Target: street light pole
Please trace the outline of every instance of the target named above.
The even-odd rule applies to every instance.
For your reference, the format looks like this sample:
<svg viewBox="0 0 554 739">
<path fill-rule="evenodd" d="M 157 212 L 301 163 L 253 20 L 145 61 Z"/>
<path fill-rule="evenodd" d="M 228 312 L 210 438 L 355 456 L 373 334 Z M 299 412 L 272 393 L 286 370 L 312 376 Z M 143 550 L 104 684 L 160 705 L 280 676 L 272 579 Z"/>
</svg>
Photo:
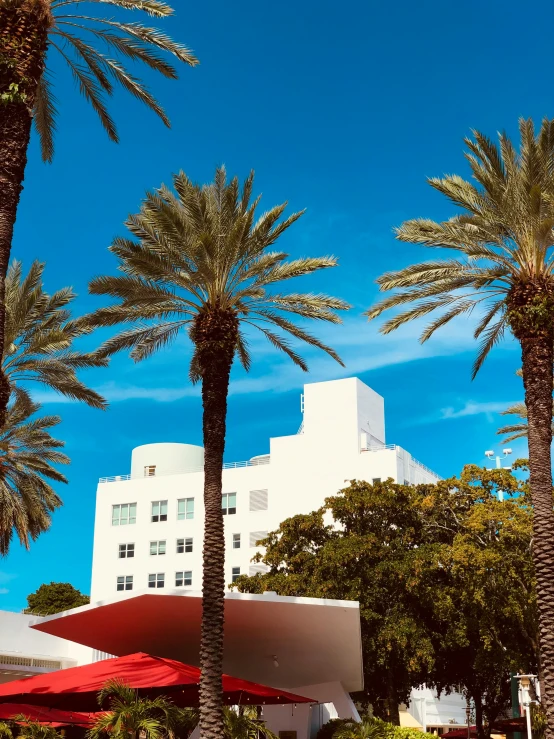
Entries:
<svg viewBox="0 0 554 739">
<path fill-rule="evenodd" d="M 502 458 L 498 455 L 496 455 L 496 468 L 487 468 L 490 472 L 494 469 L 499 469 L 512 470 L 512 466 L 502 466 L 501 462 L 509 456 L 512 452 L 512 448 L 504 448 L 502 452 L 504 456 Z M 484 454 L 490 460 L 495 457 L 495 453 L 491 450 L 487 450 Z M 504 498 L 504 492 L 499 490 L 498 495 L 499 501 L 503 502 Z"/>
<path fill-rule="evenodd" d="M 467 735 L 467 739 L 471 739 L 471 733 L 470 718 L 471 712 L 470 705 L 470 701 L 469 697 L 467 698 L 466 711 Z"/>
</svg>

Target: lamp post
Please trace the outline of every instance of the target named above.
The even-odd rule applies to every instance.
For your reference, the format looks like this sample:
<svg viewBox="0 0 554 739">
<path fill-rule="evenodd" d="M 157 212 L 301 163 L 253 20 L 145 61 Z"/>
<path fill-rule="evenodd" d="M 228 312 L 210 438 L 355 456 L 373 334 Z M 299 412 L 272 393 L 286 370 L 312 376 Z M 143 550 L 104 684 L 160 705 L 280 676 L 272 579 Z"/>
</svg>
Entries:
<svg viewBox="0 0 554 739">
<path fill-rule="evenodd" d="M 486 468 L 490 471 L 494 469 L 502 469 L 511 470 L 513 466 L 502 466 L 501 462 L 509 456 L 512 452 L 512 448 L 504 448 L 502 452 L 504 456 L 496 455 L 496 468 Z M 484 454 L 491 461 L 495 455 L 494 451 L 490 450 L 486 450 Z M 498 497 L 501 502 L 504 500 L 504 494 L 503 490 L 498 492 Z"/>
<path fill-rule="evenodd" d="M 537 703 L 537 701 L 533 699 L 531 693 L 532 688 L 535 689 L 535 685 L 536 675 L 517 675 L 516 677 L 519 681 L 519 690 L 521 698 L 521 703 L 523 707 L 526 718 L 527 735 L 527 739 L 532 739 L 531 716 L 531 703 Z"/>
<path fill-rule="evenodd" d="M 470 717 L 471 713 L 470 702 L 469 698 L 467 698 L 466 708 L 465 710 L 466 714 L 467 734 L 467 739 L 471 739 L 471 734 Z"/>
</svg>

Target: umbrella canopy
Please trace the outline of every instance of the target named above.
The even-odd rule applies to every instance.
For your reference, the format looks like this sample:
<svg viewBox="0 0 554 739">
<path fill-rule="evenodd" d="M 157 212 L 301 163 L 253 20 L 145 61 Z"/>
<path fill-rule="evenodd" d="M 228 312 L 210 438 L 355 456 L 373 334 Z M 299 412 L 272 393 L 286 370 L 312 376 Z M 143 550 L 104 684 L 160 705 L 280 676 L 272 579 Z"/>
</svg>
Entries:
<svg viewBox="0 0 554 739">
<path fill-rule="evenodd" d="M 90 727 L 99 713 L 90 713 L 84 712 L 66 711 L 21 703 L 5 703 L 0 705 L 0 720 L 13 720 L 14 716 L 23 715 L 26 719 L 55 727 L 74 725 L 85 727 Z"/>
<path fill-rule="evenodd" d="M 98 711 L 97 694 L 108 680 L 117 679 L 134 689 L 142 696 L 154 697 L 162 694 L 173 700 L 176 705 L 184 707 L 198 706 L 199 700 L 200 669 L 171 659 L 161 658 L 139 652 L 131 655 L 104 660 L 91 664 L 13 681 L 0 686 L 0 703 L 23 703 L 79 711 Z M 297 703 L 314 703 L 311 699 L 255 683 L 223 675 L 224 704 L 229 705 L 273 705 Z"/>
</svg>

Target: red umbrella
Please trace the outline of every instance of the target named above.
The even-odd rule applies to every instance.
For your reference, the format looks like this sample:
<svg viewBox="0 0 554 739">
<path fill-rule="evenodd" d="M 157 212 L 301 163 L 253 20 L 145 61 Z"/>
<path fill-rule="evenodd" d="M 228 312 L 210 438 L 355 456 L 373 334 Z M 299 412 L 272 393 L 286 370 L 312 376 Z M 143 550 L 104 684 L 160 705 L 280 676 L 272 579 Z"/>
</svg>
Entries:
<svg viewBox="0 0 554 739">
<path fill-rule="evenodd" d="M 118 679 L 137 691 L 139 695 L 152 697 L 164 694 L 180 706 L 197 706 L 199 701 L 200 669 L 174 660 L 139 653 L 105 660 L 91 664 L 26 678 L 0 685 L 0 703 L 24 703 L 80 711 L 98 711 L 97 693 L 109 679 Z M 223 675 L 224 703 L 228 705 L 250 705 L 304 703 L 314 703 L 311 699 L 241 679 Z"/>
<path fill-rule="evenodd" d="M 0 705 L 0 720 L 13 720 L 14 716 L 23 715 L 26 719 L 55 727 L 73 725 L 89 727 L 100 713 L 73 712 L 20 703 L 5 703 Z"/>
</svg>

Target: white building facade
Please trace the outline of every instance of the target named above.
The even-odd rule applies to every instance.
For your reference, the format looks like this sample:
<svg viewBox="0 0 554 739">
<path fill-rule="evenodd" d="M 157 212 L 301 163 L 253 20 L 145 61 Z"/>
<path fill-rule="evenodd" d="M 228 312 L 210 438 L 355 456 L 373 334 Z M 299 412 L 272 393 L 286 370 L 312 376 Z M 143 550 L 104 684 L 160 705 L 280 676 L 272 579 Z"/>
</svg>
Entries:
<svg viewBox="0 0 554 739">
<path fill-rule="evenodd" d="M 372 481 L 393 478 L 396 482 L 413 484 L 435 482 L 439 477 L 398 446 L 385 444 L 384 399 L 355 377 L 341 380 L 306 385 L 301 399 L 302 421 L 298 434 L 269 439 L 269 452 L 243 462 L 226 464 L 223 474 L 222 508 L 225 515 L 226 556 L 226 582 L 230 584 L 238 575 L 264 571 L 264 566 L 250 561 L 259 548 L 255 544 L 288 517 L 315 510 L 323 504 L 325 498 L 336 493 L 352 479 Z M 185 444 L 163 443 L 146 445 L 133 449 L 130 474 L 100 479 L 97 492 L 91 596 L 92 602 L 111 598 L 118 592 L 123 597 L 141 589 L 183 588 L 200 591 L 204 510 L 203 505 L 203 448 Z"/>
</svg>

